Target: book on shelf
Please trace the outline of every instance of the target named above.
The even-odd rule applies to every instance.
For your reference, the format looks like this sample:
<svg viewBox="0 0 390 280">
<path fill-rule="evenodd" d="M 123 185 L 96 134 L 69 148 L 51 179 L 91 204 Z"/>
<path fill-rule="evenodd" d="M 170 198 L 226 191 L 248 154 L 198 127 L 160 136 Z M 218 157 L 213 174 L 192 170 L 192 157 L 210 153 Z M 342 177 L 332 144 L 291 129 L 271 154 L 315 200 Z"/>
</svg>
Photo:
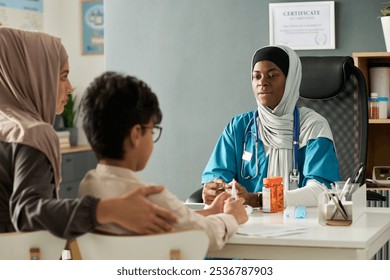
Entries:
<svg viewBox="0 0 390 280">
<path fill-rule="evenodd" d="M 70 132 L 67 130 L 62 130 L 60 131 L 56 131 L 57 136 L 61 139 L 62 138 L 69 138 L 70 136 Z"/>
<path fill-rule="evenodd" d="M 60 148 L 69 148 L 71 146 L 70 143 L 70 132 L 68 131 L 56 131 L 58 138 L 59 138 Z"/>
</svg>

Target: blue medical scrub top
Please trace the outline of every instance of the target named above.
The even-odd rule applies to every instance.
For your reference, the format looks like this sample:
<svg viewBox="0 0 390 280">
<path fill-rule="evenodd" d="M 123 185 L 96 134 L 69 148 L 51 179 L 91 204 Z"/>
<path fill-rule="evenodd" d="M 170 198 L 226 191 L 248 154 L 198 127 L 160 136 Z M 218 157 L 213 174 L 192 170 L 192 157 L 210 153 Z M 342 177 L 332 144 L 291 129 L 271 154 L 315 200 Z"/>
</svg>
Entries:
<svg viewBox="0 0 390 280">
<path fill-rule="evenodd" d="M 226 182 L 230 182 L 234 179 L 244 186 L 250 192 L 258 192 L 262 191 L 263 183 L 263 178 L 267 178 L 268 162 L 268 156 L 266 156 L 262 141 L 259 138 L 258 147 L 258 157 L 257 164 L 255 161 L 255 142 L 256 136 L 253 123 L 251 126 L 251 136 L 247 138 L 246 151 L 252 153 L 251 161 L 244 161 L 243 175 L 245 177 L 249 175 L 253 177 L 256 175 L 256 163 L 258 167 L 258 175 L 254 178 L 246 179 L 241 176 L 242 159 L 245 131 L 247 126 L 254 115 L 254 110 L 234 117 L 225 128 L 218 141 L 202 175 L 202 184 L 212 181 L 217 178 L 219 178 Z M 300 173 L 299 187 L 304 186 L 309 179 L 314 179 L 330 187 L 330 183 L 340 180 L 338 162 L 333 143 L 332 141 L 326 138 L 319 137 L 308 141 L 307 145 L 299 149 L 298 156 L 298 169 Z"/>
</svg>

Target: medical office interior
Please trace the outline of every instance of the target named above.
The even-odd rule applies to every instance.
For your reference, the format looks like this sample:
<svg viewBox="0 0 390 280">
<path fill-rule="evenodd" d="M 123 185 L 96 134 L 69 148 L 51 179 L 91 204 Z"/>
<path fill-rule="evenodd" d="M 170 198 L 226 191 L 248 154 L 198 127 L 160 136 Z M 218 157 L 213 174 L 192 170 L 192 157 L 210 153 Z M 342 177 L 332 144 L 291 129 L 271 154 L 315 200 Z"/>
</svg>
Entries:
<svg viewBox="0 0 390 280">
<path fill-rule="evenodd" d="M 310 1 L 247 0 L 243 1 L 231 0 L 122 0 L 104 1 L 104 54 L 92 55 L 83 54 L 81 50 L 81 0 L 43 0 L 43 31 L 60 37 L 69 54 L 70 70 L 70 79 L 75 89 L 76 104 L 80 99 L 85 89 L 94 78 L 106 70 L 114 70 L 135 76 L 147 82 L 158 96 L 163 114 L 161 139 L 154 146 L 154 152 L 145 170 L 139 173 L 145 181 L 164 185 L 184 202 L 195 191 L 201 187 L 201 175 L 219 136 L 226 124 L 234 115 L 256 109 L 251 87 L 250 58 L 255 50 L 270 43 L 269 32 L 269 3 L 302 2 Z M 380 11 L 384 5 L 382 0 L 335 0 L 335 49 L 297 50 L 298 56 L 351 56 L 358 67 L 365 75 L 367 86 L 370 94 L 370 64 L 376 62 L 390 68 L 390 55 L 387 51 L 380 18 Z M 96 161 L 81 127 L 81 121 L 77 120 L 78 133 L 76 145 L 62 150 L 63 180 L 60 194 L 64 198 L 77 196 L 79 182 L 87 170 L 94 168 Z M 368 155 L 365 176 L 372 180 L 374 166 L 390 168 L 390 116 L 385 119 L 369 120 Z M 390 219 L 386 217 L 387 229 L 381 246 L 365 256 L 374 259 L 389 259 Z M 381 199 L 366 202 L 366 207 L 389 208 L 389 193 L 385 183 L 382 187 L 370 190 L 380 195 Z M 390 216 L 390 212 L 380 213 L 384 216 Z M 317 258 L 313 255 L 307 258 Z"/>
</svg>

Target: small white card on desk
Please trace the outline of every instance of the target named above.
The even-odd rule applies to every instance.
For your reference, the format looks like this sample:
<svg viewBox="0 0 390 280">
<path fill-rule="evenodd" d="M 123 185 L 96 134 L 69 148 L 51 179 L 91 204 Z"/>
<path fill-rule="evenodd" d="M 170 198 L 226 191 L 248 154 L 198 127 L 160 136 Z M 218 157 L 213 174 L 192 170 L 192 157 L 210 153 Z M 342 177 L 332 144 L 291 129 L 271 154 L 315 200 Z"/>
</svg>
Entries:
<svg viewBox="0 0 390 280">
<path fill-rule="evenodd" d="M 249 224 L 251 225 L 242 226 L 238 228 L 237 234 L 252 236 L 270 237 L 274 237 L 301 233 L 307 231 L 306 227 L 281 224 Z"/>
</svg>

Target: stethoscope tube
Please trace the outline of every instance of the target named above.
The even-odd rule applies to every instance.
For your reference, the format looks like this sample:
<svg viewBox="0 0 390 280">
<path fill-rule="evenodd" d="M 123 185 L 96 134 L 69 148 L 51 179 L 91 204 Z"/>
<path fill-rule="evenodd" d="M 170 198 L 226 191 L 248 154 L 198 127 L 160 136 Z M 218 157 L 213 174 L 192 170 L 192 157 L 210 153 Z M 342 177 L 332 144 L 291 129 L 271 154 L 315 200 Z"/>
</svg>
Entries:
<svg viewBox="0 0 390 280">
<path fill-rule="evenodd" d="M 259 172 L 258 161 L 258 144 L 259 140 L 258 127 L 258 118 L 259 114 L 257 109 L 256 111 L 255 109 L 253 118 L 249 122 L 245 130 L 243 148 L 243 155 L 246 151 L 246 149 L 248 138 L 251 134 L 251 127 L 254 123 L 255 133 L 256 134 L 255 141 L 255 175 L 253 176 L 249 175 L 244 177 L 244 159 L 242 159 L 241 172 L 241 177 L 245 179 L 253 179 L 257 177 Z M 299 108 L 295 105 L 294 112 L 293 135 L 293 169 L 290 175 L 290 182 L 294 181 L 298 184 L 299 180 L 298 161 L 299 142 L 300 122 Z"/>
<path fill-rule="evenodd" d="M 258 143 L 259 139 L 257 123 L 258 111 L 256 110 L 253 117 L 250 121 L 246 127 L 244 136 L 243 151 L 243 155 L 246 151 L 246 149 L 248 134 L 250 137 L 251 133 L 251 125 L 255 123 L 255 135 L 256 133 L 255 142 L 255 174 L 254 176 L 248 175 L 249 176 L 244 176 L 244 163 L 245 159 L 242 159 L 241 170 L 241 177 L 247 180 L 249 179 L 253 179 L 257 177 L 259 172 L 258 161 Z"/>
</svg>

